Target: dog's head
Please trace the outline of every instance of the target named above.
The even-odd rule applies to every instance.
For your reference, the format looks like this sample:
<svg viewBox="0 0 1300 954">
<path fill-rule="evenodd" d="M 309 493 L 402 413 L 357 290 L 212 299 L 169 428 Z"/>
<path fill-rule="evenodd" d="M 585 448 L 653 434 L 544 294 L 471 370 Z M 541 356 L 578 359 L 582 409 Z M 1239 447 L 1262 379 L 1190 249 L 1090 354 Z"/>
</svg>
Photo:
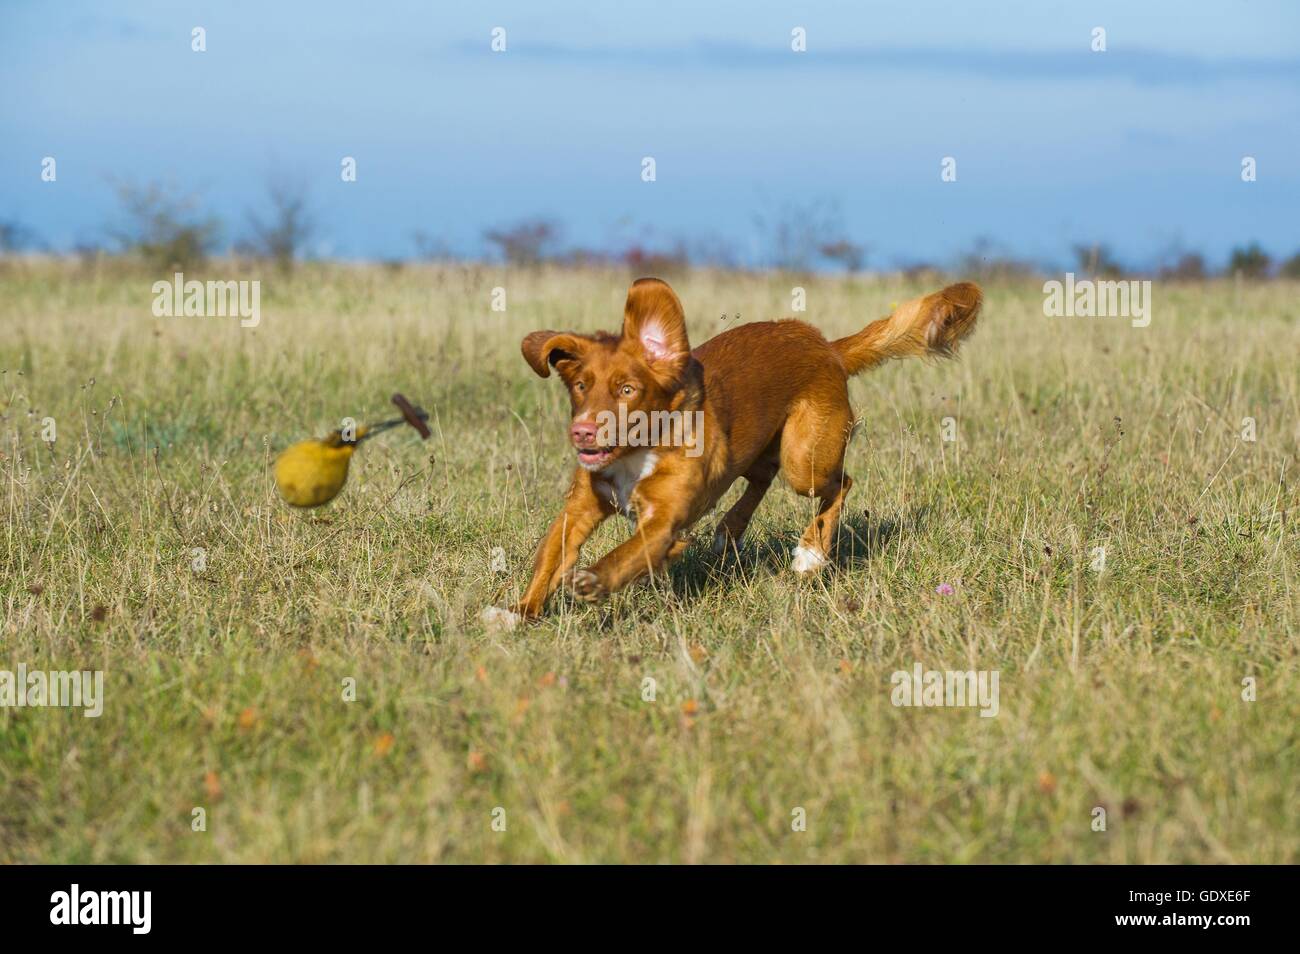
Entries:
<svg viewBox="0 0 1300 954">
<path fill-rule="evenodd" d="M 634 282 L 628 293 L 621 335 L 597 334 L 591 335 L 545 330 L 531 333 L 522 340 L 522 354 L 539 376 L 548 377 L 553 367 L 567 386 L 572 406 L 570 439 L 577 451 L 579 463 L 590 472 L 600 470 L 641 443 L 634 428 L 638 417 L 681 408 L 693 365 L 682 306 L 672 289 L 659 279 L 644 278 Z"/>
</svg>

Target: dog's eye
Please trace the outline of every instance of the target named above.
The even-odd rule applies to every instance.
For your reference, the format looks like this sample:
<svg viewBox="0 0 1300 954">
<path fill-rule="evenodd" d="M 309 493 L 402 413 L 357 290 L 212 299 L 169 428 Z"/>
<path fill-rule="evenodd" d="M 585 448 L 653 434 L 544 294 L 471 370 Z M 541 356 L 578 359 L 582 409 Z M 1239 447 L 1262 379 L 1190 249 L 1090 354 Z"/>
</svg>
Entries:
<svg viewBox="0 0 1300 954">
<path fill-rule="evenodd" d="M 577 381 L 574 386 L 576 391 L 580 393 L 585 391 L 585 385 L 582 381 Z"/>
<path fill-rule="evenodd" d="M 621 389 L 621 395 L 629 397 L 635 393 L 635 387 L 629 384 L 624 384 Z"/>
</svg>

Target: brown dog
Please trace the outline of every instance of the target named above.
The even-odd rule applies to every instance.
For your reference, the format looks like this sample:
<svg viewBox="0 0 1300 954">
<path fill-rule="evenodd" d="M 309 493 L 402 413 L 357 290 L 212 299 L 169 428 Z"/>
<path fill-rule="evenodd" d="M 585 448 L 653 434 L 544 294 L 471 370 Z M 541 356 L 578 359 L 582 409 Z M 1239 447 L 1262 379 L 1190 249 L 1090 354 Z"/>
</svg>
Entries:
<svg viewBox="0 0 1300 954">
<path fill-rule="evenodd" d="M 484 621 L 508 627 L 540 615 L 550 594 L 563 583 L 577 561 L 580 547 L 602 521 L 618 511 L 636 520 L 633 536 L 590 567 L 567 578 L 576 597 L 592 602 L 644 575 L 659 572 L 687 547 L 686 531 L 712 508 L 739 476 L 748 480 L 745 492 L 717 525 L 714 551 L 738 547 L 750 519 L 779 470 L 796 493 L 818 498 L 819 507 L 794 553 L 792 569 L 804 575 L 825 565 L 843 503 L 853 483 L 841 466 L 854 419 L 848 398 L 847 378 L 891 358 L 952 354 L 958 342 L 972 330 L 983 299 L 979 286 L 963 282 L 906 303 L 856 334 L 829 343 L 816 329 L 799 320 L 751 323 L 722 333 L 691 352 L 681 303 L 669 285 L 656 279 L 639 279 L 629 290 L 621 336 L 536 331 L 522 340 L 522 354 L 539 376 L 548 377 L 553 366 L 568 388 L 573 410 L 570 434 L 579 462 L 564 509 L 539 545 L 532 579 L 521 601 L 513 609 L 487 608 Z"/>
</svg>

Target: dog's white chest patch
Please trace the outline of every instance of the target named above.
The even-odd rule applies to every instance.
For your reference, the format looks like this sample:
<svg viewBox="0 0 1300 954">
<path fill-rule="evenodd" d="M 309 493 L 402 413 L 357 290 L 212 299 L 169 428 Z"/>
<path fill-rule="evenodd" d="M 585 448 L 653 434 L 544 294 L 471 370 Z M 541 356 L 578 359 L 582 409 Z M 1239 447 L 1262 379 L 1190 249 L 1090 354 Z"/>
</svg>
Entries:
<svg viewBox="0 0 1300 954">
<path fill-rule="evenodd" d="M 621 514 L 631 516 L 629 508 L 632 493 L 639 482 L 653 473 L 658 461 L 657 455 L 649 449 L 640 449 L 627 454 L 613 462 L 596 476 L 596 482 L 601 485 L 602 492 L 606 492 Z"/>
</svg>

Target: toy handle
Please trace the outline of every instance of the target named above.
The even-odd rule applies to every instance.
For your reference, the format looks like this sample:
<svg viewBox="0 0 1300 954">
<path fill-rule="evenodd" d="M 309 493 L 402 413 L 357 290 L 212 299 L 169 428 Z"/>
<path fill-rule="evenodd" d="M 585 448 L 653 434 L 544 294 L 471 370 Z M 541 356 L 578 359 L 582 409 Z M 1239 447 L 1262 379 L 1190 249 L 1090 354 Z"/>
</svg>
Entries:
<svg viewBox="0 0 1300 954">
<path fill-rule="evenodd" d="M 391 402 L 401 411 L 406 422 L 416 429 L 424 440 L 431 436 L 431 432 L 425 421 L 429 415 L 422 409 L 415 407 L 399 392 L 392 395 Z"/>
</svg>

